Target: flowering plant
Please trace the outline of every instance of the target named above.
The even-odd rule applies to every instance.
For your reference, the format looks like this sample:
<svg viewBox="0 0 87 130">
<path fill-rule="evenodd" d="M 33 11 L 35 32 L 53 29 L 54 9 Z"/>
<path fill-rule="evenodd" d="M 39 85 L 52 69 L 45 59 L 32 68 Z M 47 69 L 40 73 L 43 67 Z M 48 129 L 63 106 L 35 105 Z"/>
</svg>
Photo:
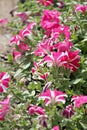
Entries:
<svg viewBox="0 0 87 130">
<path fill-rule="evenodd" d="M 87 21 L 86 13 L 87 7 L 85 0 L 80 2 L 75 1 L 71 2 L 67 0 L 64 1 L 60 0 L 36 0 L 30 1 L 26 0 L 23 4 L 19 3 L 18 8 L 14 13 L 14 17 L 13 21 L 9 23 L 9 26 L 15 30 L 11 39 L 10 44 L 12 48 L 12 54 L 8 55 L 8 60 L 7 62 L 10 69 L 7 69 L 9 74 L 6 72 L 1 70 L 0 75 L 0 88 L 1 98 L 3 99 L 0 103 L 1 108 L 0 111 L 0 120 L 4 120 L 4 123 L 0 122 L 2 128 L 8 130 L 10 129 L 29 130 L 86 130 L 87 128 L 87 116 L 86 118 L 87 110 L 87 50 L 86 46 L 87 38 L 87 31 L 86 29 L 87 25 L 85 21 Z M 8 95 L 11 94 L 11 102 Z"/>
</svg>

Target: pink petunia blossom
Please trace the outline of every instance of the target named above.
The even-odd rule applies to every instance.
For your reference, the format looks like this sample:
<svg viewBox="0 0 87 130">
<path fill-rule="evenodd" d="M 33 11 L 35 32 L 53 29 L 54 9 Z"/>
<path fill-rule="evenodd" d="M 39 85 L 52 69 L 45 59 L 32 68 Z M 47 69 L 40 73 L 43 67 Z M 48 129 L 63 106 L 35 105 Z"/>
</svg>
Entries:
<svg viewBox="0 0 87 130">
<path fill-rule="evenodd" d="M 27 37 L 31 34 L 33 27 L 37 24 L 34 22 L 29 23 L 23 30 L 20 30 L 19 36 L 23 38 L 26 37 Z"/>
<path fill-rule="evenodd" d="M 44 114 L 43 115 L 39 115 L 37 119 L 38 119 L 39 124 L 42 125 L 42 126 L 47 128 L 47 126 L 48 116 Z"/>
<path fill-rule="evenodd" d="M 33 78 L 37 78 L 41 80 L 47 80 L 48 76 L 49 78 L 49 73 L 48 72 L 44 72 L 42 69 L 43 65 L 43 61 L 38 61 L 40 62 L 34 62 L 34 67 L 32 69 Z"/>
<path fill-rule="evenodd" d="M 45 110 L 42 108 L 38 106 L 32 105 L 34 104 L 30 104 L 29 109 L 30 110 L 28 110 L 30 115 L 36 114 L 39 115 L 43 115 Z"/>
<path fill-rule="evenodd" d="M 51 129 L 54 130 L 59 130 L 59 126 L 55 126 Z"/>
<path fill-rule="evenodd" d="M 5 115 L 6 115 L 10 107 L 10 100 L 11 96 L 9 96 L 2 101 L 0 101 L 0 107 L 1 105 L 0 110 L 0 120 L 4 121 L 3 120 L 5 119 Z"/>
<path fill-rule="evenodd" d="M 16 61 L 22 57 L 22 56 L 21 52 L 18 51 L 14 48 L 13 47 L 12 54 L 15 61 Z"/>
<path fill-rule="evenodd" d="M 87 10 L 87 5 L 82 5 L 76 4 L 75 7 L 75 11 L 79 11 L 83 13 L 85 13 Z"/>
<path fill-rule="evenodd" d="M 20 19 L 21 17 L 21 21 L 24 23 L 27 23 L 28 17 L 28 12 L 16 12 L 15 15 L 17 15 Z"/>
<path fill-rule="evenodd" d="M 40 43 L 39 44 L 37 47 L 37 51 L 36 49 L 35 52 L 34 52 L 36 56 L 40 56 L 41 57 L 51 53 L 53 47 L 52 43 L 53 45 L 53 40 L 52 42 L 51 38 L 44 40 Z"/>
<path fill-rule="evenodd" d="M 6 23 L 8 23 L 8 19 L 7 18 L 4 18 L 0 19 L 0 25 L 2 25 Z"/>
<path fill-rule="evenodd" d="M 77 70 L 79 68 L 80 64 L 79 65 L 80 60 L 80 56 L 78 55 L 80 52 L 80 50 L 77 50 L 73 52 L 71 51 L 66 51 L 62 57 L 60 57 L 58 64 L 59 66 L 63 66 L 67 69 L 69 69 L 73 72 Z"/>
<path fill-rule="evenodd" d="M 74 102 L 74 106 L 78 108 L 80 108 L 83 104 L 87 103 L 87 96 L 86 96 L 80 95 L 82 96 L 73 96 L 71 100 L 72 101 Z"/>
<path fill-rule="evenodd" d="M 53 29 L 58 27 L 60 23 L 60 18 L 59 20 L 60 12 L 59 12 L 55 10 L 50 11 L 52 10 L 44 10 L 43 15 L 41 21 L 41 25 L 44 30 L 47 31 L 49 30 L 50 31 Z"/>
<path fill-rule="evenodd" d="M 28 37 L 32 32 L 33 27 L 37 24 L 34 22 L 32 22 L 26 26 L 23 30 L 20 30 L 19 34 L 16 35 L 11 38 L 10 43 L 11 46 L 15 44 L 18 45 L 21 43 L 19 42 L 23 42 L 25 37 Z"/>
<path fill-rule="evenodd" d="M 0 75 L 0 92 L 6 92 L 6 90 L 9 86 L 10 79 L 10 75 L 6 72 L 1 72 Z"/>
<path fill-rule="evenodd" d="M 71 119 L 71 116 L 75 114 L 75 111 L 73 106 L 71 105 L 67 105 L 69 106 L 65 106 L 67 107 L 63 110 L 62 115 L 69 119 L 70 117 Z"/>
<path fill-rule="evenodd" d="M 63 52 L 70 51 L 70 50 L 73 45 L 71 42 L 67 41 L 62 41 L 64 42 L 59 42 L 54 44 L 53 47 L 54 51 L 55 49 L 59 52 Z"/>
<path fill-rule="evenodd" d="M 39 76 L 39 79 L 43 80 L 47 80 L 49 76 L 49 72 L 48 74 L 47 72 Z"/>
<path fill-rule="evenodd" d="M 52 52 L 51 55 L 49 55 L 44 58 L 44 63 L 45 61 L 48 65 L 49 67 L 49 65 L 52 66 L 56 66 L 57 65 L 59 67 L 63 66 L 64 67 L 67 69 L 70 69 L 72 72 L 77 70 L 79 68 L 80 64 L 79 65 L 80 57 L 79 55 L 78 55 L 80 51 L 81 50 L 77 50 L 73 52 L 72 51 L 60 52 Z"/>
<path fill-rule="evenodd" d="M 59 37 L 62 38 L 63 36 L 63 40 L 68 41 L 70 40 L 70 34 L 71 36 L 70 31 L 70 27 L 69 26 L 61 25 L 56 28 L 53 28 L 53 29 L 51 33 L 52 36 L 55 40 L 59 38 Z M 48 30 L 47 34 L 47 36 L 49 32 Z"/>
<path fill-rule="evenodd" d="M 18 45 L 19 49 L 20 52 L 24 52 L 28 50 L 29 50 L 29 49 L 28 45 L 24 43 L 21 43 Z"/>
<path fill-rule="evenodd" d="M 64 2 L 61 0 L 58 1 L 58 6 L 59 8 L 63 8 L 64 6 Z"/>
<path fill-rule="evenodd" d="M 45 6 L 47 6 L 52 5 L 54 0 L 37 0 L 39 4 L 41 4 Z"/>
<path fill-rule="evenodd" d="M 48 66 L 56 66 L 57 65 L 58 67 L 59 59 L 64 56 L 64 53 L 58 52 L 52 52 L 51 55 L 48 55 L 44 57 L 44 62 L 47 63 Z"/>
<path fill-rule="evenodd" d="M 43 64 L 43 62 L 41 61 L 37 62 L 34 62 L 34 67 L 32 69 L 32 74 L 37 73 L 40 65 L 41 67 Z"/>
<path fill-rule="evenodd" d="M 65 99 L 63 98 L 68 96 L 64 93 L 60 91 L 58 91 L 55 89 L 54 91 L 49 89 L 50 90 L 45 91 L 47 92 L 42 92 L 39 98 L 39 100 L 45 100 L 45 105 L 48 106 L 50 104 L 61 103 L 59 102 L 65 103 Z"/>
<path fill-rule="evenodd" d="M 10 44 L 11 46 L 15 44 L 18 45 L 20 44 L 21 37 L 18 35 L 16 35 L 12 37 L 10 41 Z"/>
</svg>

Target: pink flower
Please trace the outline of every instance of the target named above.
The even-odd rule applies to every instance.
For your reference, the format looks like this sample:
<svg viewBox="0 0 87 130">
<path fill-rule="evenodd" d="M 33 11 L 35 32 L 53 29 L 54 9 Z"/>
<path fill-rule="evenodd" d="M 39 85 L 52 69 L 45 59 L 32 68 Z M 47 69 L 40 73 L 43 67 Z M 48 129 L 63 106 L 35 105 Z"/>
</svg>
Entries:
<svg viewBox="0 0 87 130">
<path fill-rule="evenodd" d="M 64 6 L 64 2 L 61 0 L 59 0 L 58 5 L 59 8 L 63 8 Z"/>
<path fill-rule="evenodd" d="M 37 114 L 42 115 L 44 114 L 44 109 L 38 106 L 36 106 L 32 104 L 30 104 L 29 109 L 29 114 L 31 115 L 36 114 L 39 115 Z"/>
<path fill-rule="evenodd" d="M 4 23 L 8 23 L 8 22 L 7 18 L 2 18 L 4 19 L 0 19 L 0 25 L 3 25 Z"/>
<path fill-rule="evenodd" d="M 6 89 L 9 87 L 10 77 L 7 72 L 1 72 L 0 75 L 0 92 L 6 92 Z"/>
<path fill-rule="evenodd" d="M 79 66 L 80 56 L 77 54 L 81 51 L 79 50 L 77 50 L 73 52 L 72 51 L 60 52 L 52 52 L 51 55 L 49 55 L 44 58 L 44 62 L 46 62 L 48 66 L 56 66 L 57 65 L 59 67 L 63 66 L 64 67 L 67 69 L 70 69 L 72 72 L 77 70 L 78 69 L 80 65 Z"/>
<path fill-rule="evenodd" d="M 64 93 L 60 91 L 58 91 L 55 89 L 54 91 L 49 89 L 50 90 L 45 91 L 47 92 L 42 92 L 39 98 L 39 100 L 45 100 L 45 105 L 48 106 L 50 104 L 61 103 L 59 102 L 65 103 L 65 101 L 64 97 L 68 96 Z"/>
<path fill-rule="evenodd" d="M 46 80 L 47 80 L 48 76 L 49 78 L 49 73 L 45 73 L 41 75 L 40 74 L 39 79 Z"/>
<path fill-rule="evenodd" d="M 60 19 L 59 21 L 60 12 L 59 12 L 55 10 L 50 11 L 52 10 L 45 10 L 44 13 L 43 17 L 42 15 L 41 24 L 42 28 L 46 31 L 49 31 L 47 30 L 51 31 L 53 29 L 58 27 L 59 25 Z"/>
<path fill-rule="evenodd" d="M 72 105 L 67 105 L 69 106 L 65 106 L 67 107 L 63 110 L 62 115 L 69 119 L 71 116 L 75 114 L 75 110 L 74 110 Z"/>
<path fill-rule="evenodd" d="M 56 48 L 58 52 L 65 52 L 70 50 L 70 49 L 73 45 L 71 42 L 67 41 L 62 41 L 64 42 L 59 42 L 53 45 L 54 51 Z"/>
<path fill-rule="evenodd" d="M 53 29 L 51 34 L 52 36 L 55 40 L 59 38 L 60 36 L 60 39 L 63 35 L 63 40 L 68 41 L 70 40 L 70 27 L 68 26 L 61 25 L 59 26 L 58 27 Z"/>
<path fill-rule="evenodd" d="M 47 80 L 47 79 L 49 75 L 49 73 L 48 72 L 44 72 L 42 68 L 43 66 L 43 61 L 39 61 L 41 62 L 34 62 L 34 67 L 32 69 L 32 73 L 34 78 L 37 78 L 41 80 Z"/>
<path fill-rule="evenodd" d="M 12 54 L 15 61 L 16 61 L 22 57 L 22 56 L 21 52 L 18 51 L 14 48 L 13 47 Z"/>
<path fill-rule="evenodd" d="M 82 5 L 76 4 L 75 7 L 75 11 L 79 11 L 83 13 L 85 13 L 87 10 L 87 5 Z"/>
<path fill-rule="evenodd" d="M 37 48 L 38 49 L 34 51 L 36 52 L 34 52 L 36 56 L 41 56 L 41 57 L 51 53 L 53 47 L 52 43 L 53 45 L 53 41 L 51 39 L 48 39 L 44 40 L 40 43 L 39 44 Z"/>
<path fill-rule="evenodd" d="M 47 128 L 47 126 L 48 116 L 44 114 L 43 115 L 39 115 L 37 119 L 38 119 L 40 125 L 42 125 L 42 126 Z"/>
<path fill-rule="evenodd" d="M 33 74 L 37 74 L 37 73 L 39 69 L 39 67 L 43 65 L 43 62 L 41 61 L 37 62 L 34 62 L 34 67 L 32 68 L 32 72 Z"/>
<path fill-rule="evenodd" d="M 31 22 L 31 23 L 27 25 L 24 29 L 20 31 L 19 36 L 22 38 L 27 37 L 31 34 L 33 27 L 37 24 L 35 22 Z"/>
<path fill-rule="evenodd" d="M 28 45 L 24 43 L 21 43 L 18 45 L 19 49 L 20 52 L 24 52 L 28 50 L 29 50 L 29 49 Z"/>
<path fill-rule="evenodd" d="M 59 126 L 55 126 L 51 129 L 54 130 L 59 130 Z"/>
<path fill-rule="evenodd" d="M 13 36 L 10 41 L 10 44 L 11 46 L 15 44 L 18 45 L 20 44 L 21 37 L 18 35 L 14 36 Z"/>
<path fill-rule="evenodd" d="M 39 3 L 45 6 L 48 6 L 53 4 L 53 0 L 37 0 L 38 2 Z"/>
<path fill-rule="evenodd" d="M 80 108 L 83 104 L 87 103 L 87 96 L 86 96 L 80 95 L 82 96 L 73 96 L 71 100 L 72 101 L 74 102 L 74 106 L 78 108 Z"/>
<path fill-rule="evenodd" d="M 26 12 L 17 12 L 16 15 L 22 19 L 20 20 L 24 23 L 27 23 L 28 17 L 28 13 Z"/>
<path fill-rule="evenodd" d="M 8 96 L 7 98 L 2 101 L 0 101 L 0 107 L 1 105 L 0 110 L 0 120 L 2 120 L 3 121 L 5 117 L 5 116 L 7 113 L 9 109 L 10 105 L 10 100 L 11 96 Z"/>
<path fill-rule="evenodd" d="M 10 45 L 15 45 L 13 44 L 19 45 L 21 41 L 22 42 L 23 42 L 25 37 L 27 37 L 31 34 L 33 27 L 37 24 L 34 22 L 30 22 L 32 23 L 28 24 L 28 26 L 27 26 L 22 30 L 19 31 L 21 32 L 17 35 L 12 37 L 10 41 Z"/>
<path fill-rule="evenodd" d="M 48 66 L 54 66 L 58 65 L 59 61 L 59 60 L 64 54 L 65 53 L 57 52 L 52 52 L 51 55 L 48 55 L 44 57 L 44 62 L 47 63 Z"/>
<path fill-rule="evenodd" d="M 73 72 L 77 70 L 78 69 L 80 65 L 79 66 L 80 56 L 78 55 L 80 51 L 81 50 L 77 50 L 73 52 L 71 51 L 66 51 L 62 57 L 60 57 L 58 64 L 59 66 L 63 66 L 68 69 L 69 69 Z"/>
</svg>

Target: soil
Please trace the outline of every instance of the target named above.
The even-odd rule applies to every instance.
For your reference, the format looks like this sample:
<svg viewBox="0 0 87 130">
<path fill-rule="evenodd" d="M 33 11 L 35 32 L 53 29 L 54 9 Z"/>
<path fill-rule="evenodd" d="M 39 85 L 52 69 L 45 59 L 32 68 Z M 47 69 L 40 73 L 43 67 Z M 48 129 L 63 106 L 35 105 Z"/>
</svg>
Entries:
<svg viewBox="0 0 87 130">
<path fill-rule="evenodd" d="M 7 56 L 10 51 L 11 51 L 9 43 L 10 37 L 11 39 L 11 34 L 9 30 L 7 29 L 7 25 L 2 25 L 4 26 L 0 26 L 0 59 Z M 9 22 L 12 18 L 9 12 L 16 6 L 18 0 L 0 0 L 0 19 L 3 18 L 7 18 Z"/>
</svg>

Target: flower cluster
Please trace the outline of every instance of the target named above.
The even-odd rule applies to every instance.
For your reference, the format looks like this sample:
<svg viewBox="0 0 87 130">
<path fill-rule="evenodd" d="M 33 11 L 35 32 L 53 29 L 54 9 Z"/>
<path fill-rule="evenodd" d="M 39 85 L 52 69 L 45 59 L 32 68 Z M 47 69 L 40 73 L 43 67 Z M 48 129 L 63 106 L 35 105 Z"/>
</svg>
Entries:
<svg viewBox="0 0 87 130">
<path fill-rule="evenodd" d="M 36 56 L 39 56 L 43 58 L 44 63 L 47 63 L 47 66 L 53 66 L 64 67 L 66 69 L 70 69 L 72 73 L 73 72 L 76 71 L 79 67 L 80 55 L 79 57 L 80 50 L 76 50 L 72 51 L 72 47 L 74 46 L 73 43 L 70 42 L 71 33 L 70 32 L 70 27 L 65 25 L 61 24 L 60 18 L 59 17 L 61 13 L 55 10 L 45 10 L 43 13 L 43 15 L 41 21 L 41 25 L 44 30 L 46 34 L 44 38 L 37 46 L 37 48 L 34 53 L 35 53 Z"/>
<path fill-rule="evenodd" d="M 26 26 L 23 30 L 20 30 L 19 34 L 16 35 L 11 38 L 10 43 L 11 46 L 15 45 L 16 47 L 17 48 L 13 48 L 12 54 L 13 53 L 14 60 L 17 60 L 17 58 L 21 58 L 23 53 L 24 53 L 24 52 L 29 50 L 29 46 L 27 45 L 25 41 L 26 39 L 27 38 L 31 35 L 33 27 L 37 24 L 34 22 L 32 22 Z"/>
</svg>

